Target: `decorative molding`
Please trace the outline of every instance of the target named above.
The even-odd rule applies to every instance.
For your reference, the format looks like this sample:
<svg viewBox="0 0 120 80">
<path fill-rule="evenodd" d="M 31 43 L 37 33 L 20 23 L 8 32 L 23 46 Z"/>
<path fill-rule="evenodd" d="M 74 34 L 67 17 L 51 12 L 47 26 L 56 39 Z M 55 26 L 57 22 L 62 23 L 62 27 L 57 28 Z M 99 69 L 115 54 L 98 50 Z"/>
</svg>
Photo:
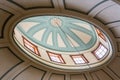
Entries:
<svg viewBox="0 0 120 80">
<path fill-rule="evenodd" d="M 114 80 L 109 74 L 102 69 L 101 70 L 113 80 Z"/>
<path fill-rule="evenodd" d="M 107 25 L 118 22 L 120 22 L 120 20 L 118 20 L 114 21 L 105 23 Z"/>
<path fill-rule="evenodd" d="M 73 11 L 87 15 L 94 9 L 98 6 L 107 1 L 109 0 L 104 0 L 97 4 L 86 13 L 85 12 L 73 9 L 67 8 L 66 3 L 66 2 L 67 1 L 63 0 L 64 7 L 66 10 L 70 10 Z"/>
<path fill-rule="evenodd" d="M 0 80 L 2 80 L 2 78 L 4 78 L 6 74 L 7 74 L 13 69 L 25 61 L 23 60 L 19 57 L 8 47 L 0 47 L 0 49 L 7 48 L 16 58 L 20 60 L 21 61 L 12 67 L 0 77 Z"/>
<path fill-rule="evenodd" d="M 51 80 L 52 75 L 60 75 L 64 76 L 64 80 L 66 80 L 66 75 L 65 74 L 53 73 L 52 73 L 49 78 L 49 80 Z"/>
<path fill-rule="evenodd" d="M 86 75 L 81 73 L 82 74 L 70 74 L 70 79 L 71 80 L 72 80 L 71 77 L 74 75 L 81 75 L 85 78 L 82 80 L 87 80 L 87 79 Z"/>
<path fill-rule="evenodd" d="M 109 22 L 106 23 L 98 18 L 97 17 L 98 13 L 99 14 L 106 9 L 112 6 L 113 6 L 115 5 L 111 5 L 107 7 L 106 7 L 97 13 L 94 17 L 94 18 L 105 25 L 107 25 Z"/>
<path fill-rule="evenodd" d="M 107 75 L 111 80 L 114 80 L 109 74 L 102 69 L 98 70 L 95 71 L 90 73 L 96 74 L 95 75 L 97 79 L 98 77 L 98 80 L 101 80 L 96 72 L 101 71 Z M 93 79 L 95 78 L 91 75 Z"/>
<path fill-rule="evenodd" d="M 95 19 L 101 23 L 105 25 L 106 25 L 103 21 L 98 18 L 94 17 L 94 19 Z"/>
<path fill-rule="evenodd" d="M 111 34 L 112 33 L 115 38 L 120 38 L 120 37 L 117 37 L 112 29 L 113 28 L 115 28 L 113 27 L 108 29 L 110 30 Z"/>
<path fill-rule="evenodd" d="M 44 72 L 42 76 L 41 80 L 43 80 L 44 77 L 46 73 L 46 71 L 38 68 L 31 65 L 29 66 L 16 75 L 12 80 L 14 80 L 22 73 L 31 67 Z"/>
<path fill-rule="evenodd" d="M 2 28 L 0 39 L 4 37 L 4 30 L 7 23 L 14 15 L 14 14 L 8 11 L 1 8 L 0 9 L 1 10 L 11 15 L 9 15 L 9 16 L 5 21 Z"/>
<path fill-rule="evenodd" d="M 22 5 L 18 3 L 13 0 L 6 0 L 8 1 L 15 5 L 16 5 L 25 10 L 35 9 L 42 8 L 54 8 L 53 0 L 50 0 L 51 4 L 51 6 L 39 6 L 31 7 L 27 8 Z"/>
<path fill-rule="evenodd" d="M 110 1 L 108 0 L 104 0 L 102 1 L 94 6 L 94 7 L 90 9 L 87 13 L 88 14 L 97 7 L 105 2 Z"/>
<path fill-rule="evenodd" d="M 117 42 L 117 49 L 119 53 L 120 51 L 120 42 Z"/>
<path fill-rule="evenodd" d="M 92 71 L 91 73 L 89 72 L 90 75 L 92 80 L 94 80 L 94 76 L 93 78 Z"/>
<path fill-rule="evenodd" d="M 120 78 L 120 76 L 118 76 L 108 65 L 107 68 L 119 78 Z"/>
<path fill-rule="evenodd" d="M 100 69 L 101 70 L 97 70 L 90 72 L 90 74 L 93 80 L 94 80 L 94 76 L 99 80 L 100 80 L 96 73 L 96 72 L 102 70 Z"/>
<path fill-rule="evenodd" d="M 67 8 L 66 4 L 66 0 L 63 0 L 64 8 L 67 10 L 73 11 L 74 13 L 74 11 L 80 13 L 87 15 L 87 13 L 77 10 L 73 9 Z"/>
</svg>

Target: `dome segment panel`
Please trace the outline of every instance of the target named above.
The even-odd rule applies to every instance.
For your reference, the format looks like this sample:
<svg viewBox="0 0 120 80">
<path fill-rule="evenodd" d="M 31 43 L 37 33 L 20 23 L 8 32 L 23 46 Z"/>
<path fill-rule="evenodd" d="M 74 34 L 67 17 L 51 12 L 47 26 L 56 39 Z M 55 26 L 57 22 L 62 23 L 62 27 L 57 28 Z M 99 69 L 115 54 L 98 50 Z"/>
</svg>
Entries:
<svg viewBox="0 0 120 80">
<path fill-rule="evenodd" d="M 94 29 L 92 25 L 91 27 L 91 24 L 81 20 L 69 17 L 57 16 L 37 16 L 35 17 L 28 18 L 26 19 L 21 21 L 17 26 L 18 29 L 22 31 L 23 34 L 31 40 L 42 47 L 48 50 L 51 50 L 61 52 L 75 52 L 87 50 L 93 47 L 97 40 L 97 37 Z M 25 25 L 29 23 L 31 24 L 27 25 Z"/>
</svg>

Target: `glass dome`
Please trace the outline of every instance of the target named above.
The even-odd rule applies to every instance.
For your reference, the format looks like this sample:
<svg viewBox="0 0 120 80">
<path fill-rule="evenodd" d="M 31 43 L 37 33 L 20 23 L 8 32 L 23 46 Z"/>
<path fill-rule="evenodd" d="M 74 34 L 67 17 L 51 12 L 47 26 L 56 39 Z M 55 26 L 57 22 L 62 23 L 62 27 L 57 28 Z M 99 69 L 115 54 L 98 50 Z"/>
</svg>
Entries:
<svg viewBox="0 0 120 80">
<path fill-rule="evenodd" d="M 18 46 L 20 46 L 21 49 L 35 60 L 39 61 L 39 62 L 49 66 L 53 67 L 57 69 L 64 70 L 83 70 L 98 66 L 102 65 L 103 64 L 108 61 L 112 54 L 112 51 L 110 51 L 111 47 L 111 45 L 107 36 L 99 29 L 92 24 L 86 21 L 80 19 L 64 16 L 36 16 L 28 18 L 27 18 L 21 21 L 15 26 L 14 31 L 13 37 Z"/>
</svg>

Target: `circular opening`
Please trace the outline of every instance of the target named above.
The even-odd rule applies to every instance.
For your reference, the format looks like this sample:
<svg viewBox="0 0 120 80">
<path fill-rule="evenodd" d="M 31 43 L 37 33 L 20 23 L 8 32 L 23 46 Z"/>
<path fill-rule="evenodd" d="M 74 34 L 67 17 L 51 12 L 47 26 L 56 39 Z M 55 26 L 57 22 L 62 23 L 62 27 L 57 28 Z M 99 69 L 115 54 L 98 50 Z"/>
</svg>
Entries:
<svg viewBox="0 0 120 80">
<path fill-rule="evenodd" d="M 60 27 L 62 25 L 62 21 L 60 19 L 55 17 L 56 18 L 52 18 L 51 21 L 51 25 L 56 27 Z"/>
<path fill-rule="evenodd" d="M 87 70 L 91 68 L 97 67 L 104 64 L 105 63 L 111 58 L 112 52 L 112 48 L 109 40 L 106 34 L 103 33 L 103 31 L 96 27 L 92 24 L 88 22 L 83 20 L 70 17 L 62 16 L 33 16 L 35 17 L 30 17 L 20 21 L 15 27 L 13 37 L 18 46 L 28 55 L 33 59 L 39 61 L 39 62 L 56 69 L 65 70 Z"/>
</svg>

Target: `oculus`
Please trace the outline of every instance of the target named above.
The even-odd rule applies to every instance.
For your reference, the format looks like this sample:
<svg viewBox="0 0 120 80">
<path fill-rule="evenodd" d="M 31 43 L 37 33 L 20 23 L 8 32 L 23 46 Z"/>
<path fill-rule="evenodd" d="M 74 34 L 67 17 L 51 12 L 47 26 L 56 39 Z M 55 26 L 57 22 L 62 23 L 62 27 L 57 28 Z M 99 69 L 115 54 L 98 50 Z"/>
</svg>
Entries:
<svg viewBox="0 0 120 80">
<path fill-rule="evenodd" d="M 39 62 L 45 65 L 55 69 L 71 71 L 81 71 L 88 70 L 91 68 L 97 67 L 101 65 L 106 63 L 111 58 L 112 54 L 112 48 L 109 40 L 106 34 L 102 30 L 90 23 L 86 21 L 76 18 L 65 16 L 48 16 L 43 15 L 45 16 L 35 16 L 23 19 L 17 24 L 16 25 L 14 29 L 14 33 L 13 36 L 14 40 L 17 44 L 25 53 L 26 54 L 32 58 L 32 60 Z"/>
</svg>

